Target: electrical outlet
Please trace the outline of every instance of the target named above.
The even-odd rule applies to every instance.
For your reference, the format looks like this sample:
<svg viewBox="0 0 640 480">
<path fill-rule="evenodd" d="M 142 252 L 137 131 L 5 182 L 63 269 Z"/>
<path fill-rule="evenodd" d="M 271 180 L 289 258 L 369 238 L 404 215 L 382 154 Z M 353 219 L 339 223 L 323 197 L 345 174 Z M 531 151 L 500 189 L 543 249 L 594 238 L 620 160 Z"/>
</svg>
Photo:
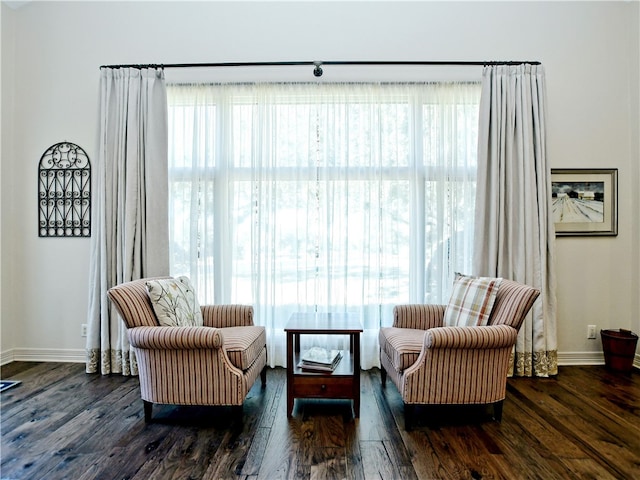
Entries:
<svg viewBox="0 0 640 480">
<path fill-rule="evenodd" d="M 590 339 L 596 339 L 596 325 L 588 325 L 587 338 Z"/>
<path fill-rule="evenodd" d="M 82 337 L 86 337 L 87 335 L 87 324 L 82 324 L 81 327 L 81 335 Z"/>
</svg>

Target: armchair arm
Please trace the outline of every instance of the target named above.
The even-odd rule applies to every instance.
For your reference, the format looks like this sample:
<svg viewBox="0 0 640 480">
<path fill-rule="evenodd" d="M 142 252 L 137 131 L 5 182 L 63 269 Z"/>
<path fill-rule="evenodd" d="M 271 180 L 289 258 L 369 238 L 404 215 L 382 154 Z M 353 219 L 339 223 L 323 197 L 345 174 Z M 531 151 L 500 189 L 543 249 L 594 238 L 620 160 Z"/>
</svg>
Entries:
<svg viewBox="0 0 640 480">
<path fill-rule="evenodd" d="M 483 349 L 502 348 L 511 346 L 515 344 L 518 332 L 512 327 L 507 325 L 496 325 L 494 326 L 460 327 L 446 327 L 434 328 L 427 331 L 424 338 L 424 347 L 428 349 L 448 348 L 449 349 Z"/>
<path fill-rule="evenodd" d="M 222 347 L 223 343 L 223 337 L 219 329 L 208 327 L 173 327 L 155 326 L 151 327 L 143 326 L 134 328 L 128 330 L 129 338 L 131 345 L 137 348 L 155 350 L 183 350 L 206 349 L 218 349 Z"/>
<path fill-rule="evenodd" d="M 427 330 L 433 328 L 442 326 L 446 305 L 420 304 L 409 304 L 405 305 L 398 305 L 394 307 L 394 316 L 393 327 L 407 328 Z"/>
<path fill-rule="evenodd" d="M 253 326 L 253 307 L 249 305 L 203 305 L 201 308 L 204 325 L 210 327 L 222 328 L 240 326 Z"/>
</svg>

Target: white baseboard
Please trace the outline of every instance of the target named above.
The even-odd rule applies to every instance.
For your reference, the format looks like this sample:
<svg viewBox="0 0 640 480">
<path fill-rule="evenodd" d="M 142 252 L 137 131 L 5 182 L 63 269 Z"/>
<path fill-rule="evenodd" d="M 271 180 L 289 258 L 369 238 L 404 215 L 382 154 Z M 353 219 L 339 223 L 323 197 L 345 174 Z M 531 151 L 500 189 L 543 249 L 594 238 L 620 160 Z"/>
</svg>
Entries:
<svg viewBox="0 0 640 480">
<path fill-rule="evenodd" d="M 14 352 L 13 350 L 9 350 L 0 353 L 0 365 L 4 365 L 13 361 L 14 361 Z"/>
<path fill-rule="evenodd" d="M 558 352 L 558 366 L 594 365 L 605 365 L 604 354 L 601 352 Z"/>
<path fill-rule="evenodd" d="M 558 365 L 561 366 L 596 365 L 605 365 L 604 354 L 601 352 L 558 352 Z M 640 354 L 636 353 L 633 362 L 633 366 L 640 369 Z"/>
<path fill-rule="evenodd" d="M 85 350 L 79 349 L 37 349 L 17 348 L 0 353 L 0 366 L 15 361 L 52 362 L 85 363 L 86 359 L 86 354 Z M 558 352 L 558 366 L 595 365 L 605 365 L 603 352 Z M 640 369 L 640 354 L 636 354 L 633 362 L 633 366 Z"/>
<path fill-rule="evenodd" d="M 83 349 L 39 349 L 18 348 L 0 353 L 0 366 L 14 361 L 37 362 L 51 362 L 74 363 L 86 363 L 86 351 Z"/>
</svg>

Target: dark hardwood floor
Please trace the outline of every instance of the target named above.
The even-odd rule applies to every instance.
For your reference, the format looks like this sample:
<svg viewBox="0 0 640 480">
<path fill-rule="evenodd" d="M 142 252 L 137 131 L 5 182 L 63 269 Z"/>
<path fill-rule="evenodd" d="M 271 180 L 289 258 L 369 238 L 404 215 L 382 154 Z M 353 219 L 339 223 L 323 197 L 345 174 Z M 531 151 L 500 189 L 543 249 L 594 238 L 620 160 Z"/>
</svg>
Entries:
<svg viewBox="0 0 640 480">
<path fill-rule="evenodd" d="M 284 369 L 269 369 L 267 386 L 263 391 L 257 381 L 244 404 L 244 423 L 236 421 L 230 408 L 155 406 L 153 423 L 145 424 L 137 377 L 86 375 L 82 364 L 14 362 L 1 368 L 2 380 L 19 380 L 23 383 L 0 394 L 1 461 L 0 474 L 1 479 L 271 479 L 288 478 L 311 479 L 572 479 L 640 479 L 640 373 L 614 374 L 601 367 L 564 367 L 555 379 L 510 379 L 501 423 L 493 422 L 485 407 L 418 408 L 417 425 L 411 432 L 404 431 L 402 402 L 393 383 L 381 390 L 379 369 L 361 372 L 361 418 L 351 419 L 349 401 L 297 400 L 293 418 L 286 419 L 286 377 Z"/>
</svg>

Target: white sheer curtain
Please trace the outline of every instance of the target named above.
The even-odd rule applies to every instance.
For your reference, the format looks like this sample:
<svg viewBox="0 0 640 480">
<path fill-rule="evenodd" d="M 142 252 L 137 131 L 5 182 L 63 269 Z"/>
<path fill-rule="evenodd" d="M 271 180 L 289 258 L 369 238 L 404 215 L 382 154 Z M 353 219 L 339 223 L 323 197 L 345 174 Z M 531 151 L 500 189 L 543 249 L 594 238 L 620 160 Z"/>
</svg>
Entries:
<svg viewBox="0 0 640 480">
<path fill-rule="evenodd" d="M 114 309 L 110 309 L 106 294 L 109 288 L 122 282 L 150 276 L 167 275 L 169 271 L 168 250 L 167 107 L 164 71 L 159 69 L 103 68 L 101 72 L 100 91 L 100 122 L 98 159 L 95 166 L 93 217 L 93 233 L 91 239 L 91 252 L 86 372 L 137 374 L 135 355 L 131 351 L 124 325 Z"/>
<path fill-rule="evenodd" d="M 169 153 L 171 274 L 191 276 L 202 303 L 242 303 L 254 305 L 256 322 L 267 327 L 270 365 L 285 365 L 285 325 L 292 312 L 351 312 L 363 323 L 362 368 L 379 365 L 377 337 L 379 326 L 392 323 L 392 307 L 399 303 L 447 300 L 454 271 L 470 271 L 474 216 L 479 84 L 292 84 L 228 85 L 169 86 Z"/>
<path fill-rule="evenodd" d="M 485 67 L 483 74 L 478 160 L 479 165 L 476 234 L 476 253 L 474 260 L 474 269 L 477 274 L 505 277 L 539 288 L 542 292 L 520 330 L 515 350 L 513 373 L 519 376 L 547 376 L 557 374 L 555 239 L 553 216 L 548 212 L 551 204 L 550 171 L 546 156 L 546 89 L 543 66 L 526 65 Z"/>
</svg>

